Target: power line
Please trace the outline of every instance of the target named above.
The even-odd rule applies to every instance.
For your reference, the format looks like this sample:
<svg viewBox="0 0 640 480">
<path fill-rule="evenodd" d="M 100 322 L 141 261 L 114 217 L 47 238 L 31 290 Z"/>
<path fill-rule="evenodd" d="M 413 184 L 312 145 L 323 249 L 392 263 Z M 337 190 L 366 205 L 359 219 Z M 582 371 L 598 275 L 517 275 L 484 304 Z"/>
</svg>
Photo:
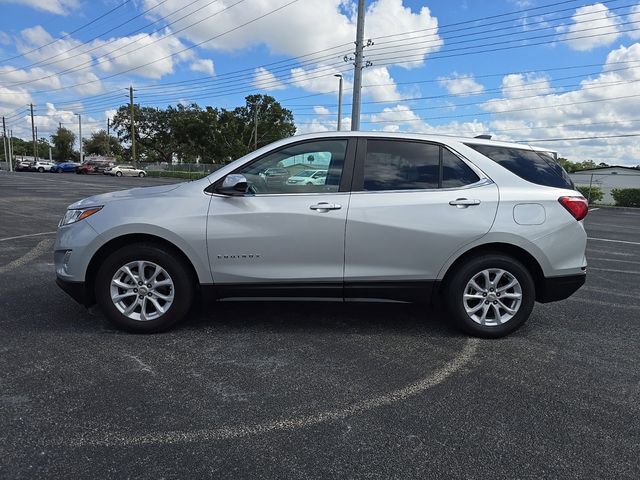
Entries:
<svg viewBox="0 0 640 480">
<path fill-rule="evenodd" d="M 104 77 L 97 78 L 90 81 L 59 88 L 46 90 L 47 92 L 63 90 L 66 89 L 91 84 L 137 70 L 144 67 L 175 56 L 214 40 L 226 34 L 231 33 L 277 12 L 300 0 L 292 0 L 287 3 L 238 26 L 214 36 L 206 40 L 194 44 L 176 52 L 138 66 Z M 227 9 L 246 0 L 240 0 L 229 7 L 225 7 Z M 9 85 L 9 87 L 14 86 L 21 84 Z"/>
<path fill-rule="evenodd" d="M 15 56 L 2 59 L 0 62 L 1 63 L 25 56 L 36 51 L 53 44 L 59 41 L 69 37 L 74 34 L 101 19 L 104 18 L 125 5 L 132 0 L 123 0 L 122 3 L 97 17 L 66 34 L 38 47 L 32 49 Z"/>
</svg>

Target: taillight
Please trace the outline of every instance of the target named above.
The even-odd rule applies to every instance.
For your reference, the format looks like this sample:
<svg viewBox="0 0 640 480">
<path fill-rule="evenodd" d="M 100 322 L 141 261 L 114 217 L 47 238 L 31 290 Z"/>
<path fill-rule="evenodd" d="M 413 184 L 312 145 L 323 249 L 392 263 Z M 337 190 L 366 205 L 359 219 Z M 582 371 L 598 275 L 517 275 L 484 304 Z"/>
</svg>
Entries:
<svg viewBox="0 0 640 480">
<path fill-rule="evenodd" d="M 580 196 L 563 196 L 558 199 L 559 203 L 578 221 L 579 221 L 585 218 L 588 212 L 588 202 L 584 197 Z"/>
</svg>

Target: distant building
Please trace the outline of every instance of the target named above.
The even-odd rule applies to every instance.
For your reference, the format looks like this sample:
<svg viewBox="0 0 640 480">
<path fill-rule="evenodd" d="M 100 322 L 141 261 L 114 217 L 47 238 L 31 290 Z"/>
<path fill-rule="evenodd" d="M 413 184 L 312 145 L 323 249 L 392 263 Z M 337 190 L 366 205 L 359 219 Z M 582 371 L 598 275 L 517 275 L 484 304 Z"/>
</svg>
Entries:
<svg viewBox="0 0 640 480">
<path fill-rule="evenodd" d="M 103 162 L 111 162 L 115 163 L 115 157 L 111 156 L 105 156 L 92 154 L 90 155 L 84 155 L 84 162 L 94 161 Z"/>
<path fill-rule="evenodd" d="M 604 195 L 601 203 L 614 205 L 615 201 L 611 195 L 612 188 L 640 188 L 640 169 L 630 167 L 616 166 L 610 167 L 599 167 L 590 169 L 580 170 L 569 174 L 571 178 L 576 185 L 585 186 L 593 185 L 602 189 Z"/>
</svg>

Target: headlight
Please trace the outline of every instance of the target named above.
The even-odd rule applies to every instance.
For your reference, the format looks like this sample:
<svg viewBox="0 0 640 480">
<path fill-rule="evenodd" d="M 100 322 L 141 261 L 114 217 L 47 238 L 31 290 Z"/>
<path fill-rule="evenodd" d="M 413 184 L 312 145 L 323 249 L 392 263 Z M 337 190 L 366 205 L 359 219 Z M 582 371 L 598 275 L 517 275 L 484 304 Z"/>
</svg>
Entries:
<svg viewBox="0 0 640 480">
<path fill-rule="evenodd" d="M 100 211 L 104 207 L 100 206 L 93 207 L 86 208 L 80 209 L 68 209 L 62 219 L 60 220 L 59 227 L 74 223 L 84 219 Z"/>
</svg>

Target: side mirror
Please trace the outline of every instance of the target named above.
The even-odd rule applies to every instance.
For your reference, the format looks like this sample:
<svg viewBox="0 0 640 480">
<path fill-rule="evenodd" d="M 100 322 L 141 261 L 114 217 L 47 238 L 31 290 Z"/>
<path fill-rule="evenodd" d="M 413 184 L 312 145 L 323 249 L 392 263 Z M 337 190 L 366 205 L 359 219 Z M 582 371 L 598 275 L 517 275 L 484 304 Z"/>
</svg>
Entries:
<svg viewBox="0 0 640 480">
<path fill-rule="evenodd" d="M 230 174 L 225 177 L 221 186 L 216 189 L 216 193 L 233 196 L 243 195 L 248 192 L 248 184 L 247 180 L 244 175 L 238 174 Z"/>
</svg>

